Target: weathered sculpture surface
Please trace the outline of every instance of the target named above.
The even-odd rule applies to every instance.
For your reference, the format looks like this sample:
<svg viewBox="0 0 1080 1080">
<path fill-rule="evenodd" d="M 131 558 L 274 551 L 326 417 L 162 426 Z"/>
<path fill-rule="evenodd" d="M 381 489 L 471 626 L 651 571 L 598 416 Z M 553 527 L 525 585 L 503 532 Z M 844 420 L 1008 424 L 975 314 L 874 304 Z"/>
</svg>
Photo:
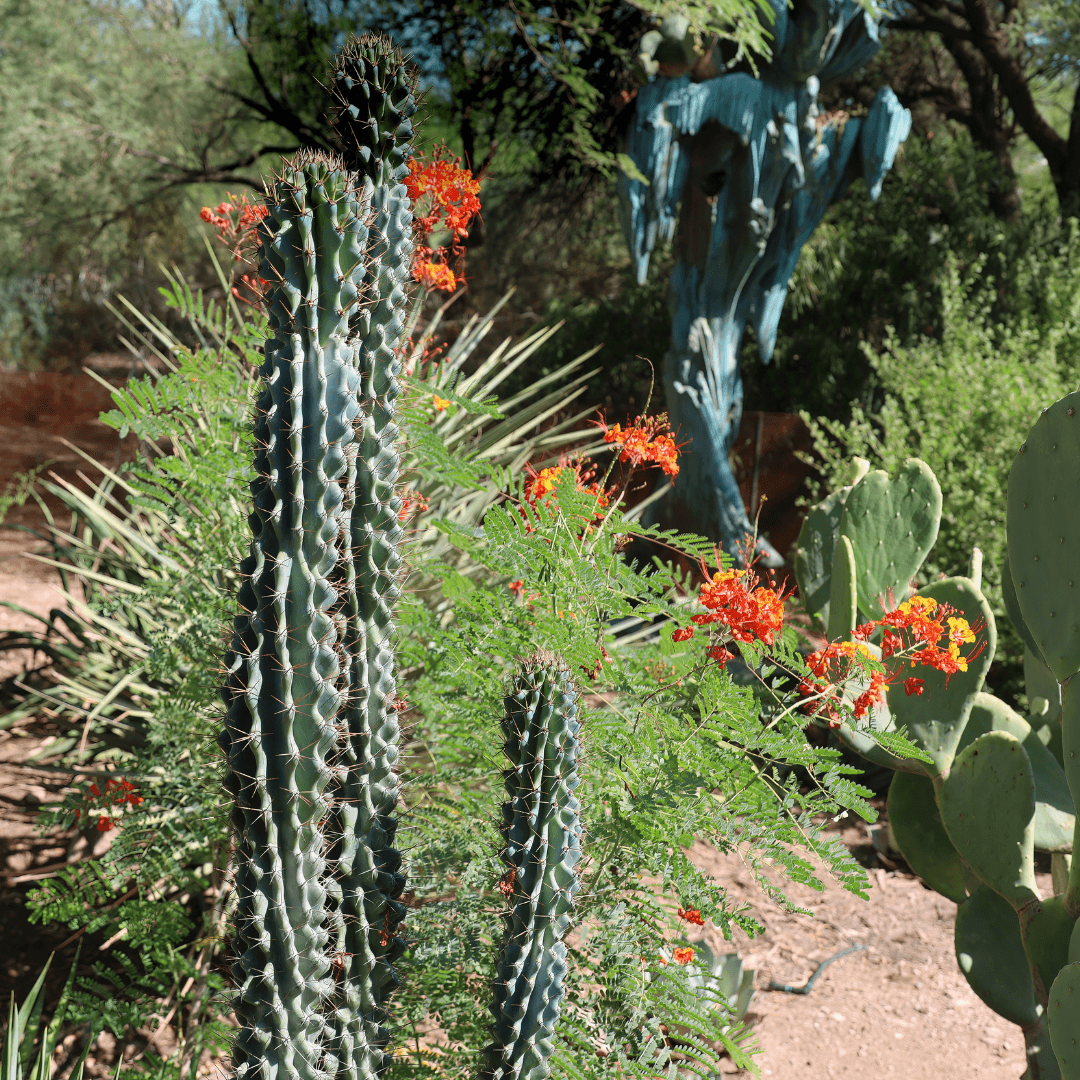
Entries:
<svg viewBox="0 0 1080 1080">
<path fill-rule="evenodd" d="M 685 19 L 669 18 L 643 41 L 643 62 L 660 70 L 638 92 L 628 145 L 629 157 L 648 183 L 621 172 L 619 179 L 624 228 L 640 285 L 646 277 L 650 255 L 658 239 L 674 240 L 676 260 L 669 286 L 674 329 L 663 372 L 668 411 L 681 438 L 691 440 L 669 504 L 661 512 L 683 527 L 713 538 L 738 557 L 752 531 L 728 458 L 743 412 L 739 349 L 746 323 L 752 322 L 763 362 L 770 359 L 788 283 L 803 247 L 831 204 L 844 196 L 852 180 L 862 175 L 873 199 L 910 128 L 910 115 L 889 88 L 882 88 L 865 117 L 821 114 L 818 105 L 819 88 L 860 68 L 879 48 L 877 23 L 854 0 L 802 0 L 790 10 L 784 0 L 768 0 L 775 11 L 773 58 L 756 77 L 744 71 L 725 72 L 709 53 L 693 62 Z M 782 558 L 763 538 L 756 545 L 764 565 L 781 565 Z"/>
</svg>

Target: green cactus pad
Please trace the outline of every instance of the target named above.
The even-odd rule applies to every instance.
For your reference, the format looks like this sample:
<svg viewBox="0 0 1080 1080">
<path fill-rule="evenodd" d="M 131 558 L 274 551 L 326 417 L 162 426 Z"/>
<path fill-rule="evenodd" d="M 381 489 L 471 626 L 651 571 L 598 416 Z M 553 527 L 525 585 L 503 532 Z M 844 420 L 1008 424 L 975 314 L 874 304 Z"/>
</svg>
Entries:
<svg viewBox="0 0 1080 1080">
<path fill-rule="evenodd" d="M 1062 727 L 1061 688 L 1052 673 L 1030 647 L 1025 646 L 1024 662 L 1025 690 L 1029 703 L 1028 721 L 1036 731 L 1040 740 L 1050 751 L 1060 764 L 1064 763 L 1062 740 Z M 1042 701 L 1046 703 L 1043 708 Z"/>
<path fill-rule="evenodd" d="M 1061 969 L 1052 986 L 1049 996 L 1049 1006 L 1047 1011 L 1050 1040 L 1061 1071 L 1062 1080 L 1080 1080 L 1080 962 L 1074 962 Z"/>
<path fill-rule="evenodd" d="M 942 825 L 931 778 L 898 771 L 891 781 L 887 802 L 889 823 L 897 845 L 914 872 L 935 891 L 958 904 L 963 902 L 967 894 L 964 885 L 960 858 Z"/>
<path fill-rule="evenodd" d="M 1049 989 L 1058 973 L 1069 961 L 1070 938 L 1077 921 L 1065 912 L 1062 897 L 1051 897 L 1043 900 L 1031 902 L 1020 913 L 1020 927 L 1026 953 L 1033 972 L 1036 996 L 1045 1006 Z"/>
<path fill-rule="evenodd" d="M 1061 725 L 1063 768 L 1075 806 L 1080 802 L 1080 678 L 1073 678 L 1061 686 L 1062 721 Z"/>
<path fill-rule="evenodd" d="M 1007 549 L 1002 560 L 1001 573 L 1002 592 L 1005 609 L 1010 621 L 1027 648 L 1038 656 L 1038 648 L 1029 628 L 1023 618 L 1016 593 L 1009 562 Z"/>
<path fill-rule="evenodd" d="M 933 757 L 934 765 L 927 771 L 932 775 L 945 773 L 951 765 L 977 694 L 981 690 L 996 649 L 996 629 L 992 611 L 984 595 L 968 578 L 949 578 L 931 583 L 916 594 L 956 608 L 985 644 L 982 652 L 969 663 L 968 669 L 948 676 L 939 671 L 924 667 L 902 669 L 889 692 L 889 705 L 895 727 L 907 727 L 910 740 Z M 923 694 L 907 696 L 902 680 L 909 673 L 924 680 Z"/>
<path fill-rule="evenodd" d="M 798 537 L 793 561 L 800 596 L 807 611 L 822 630 L 829 625 L 832 564 L 843 504 L 851 488 L 846 487 L 828 495 L 824 500 L 808 510 Z"/>
<path fill-rule="evenodd" d="M 1016 909 L 1038 897 L 1034 868 L 1035 785 L 1031 765 L 1020 741 L 1010 734 L 994 731 L 981 736 L 958 755 L 948 776 L 941 785 L 939 799 L 943 824 L 955 848 L 981 879 L 1001 895 Z"/>
<path fill-rule="evenodd" d="M 1017 915 L 1013 908 L 988 886 L 982 885 L 958 905 L 954 930 L 954 944 L 958 964 L 973 991 L 994 1011 L 1009 1021 L 1022 1027 L 1029 1027 L 1037 1022 L 1039 1014 L 1029 965 L 1023 946 Z"/>
<path fill-rule="evenodd" d="M 859 608 L 871 618 L 879 618 L 885 610 L 906 598 L 911 580 L 918 571 L 937 538 L 942 508 L 941 489 L 930 467 L 917 459 L 909 459 L 893 481 L 881 470 L 871 472 L 853 487 L 844 504 L 838 532 L 851 540 L 857 565 Z"/>
<path fill-rule="evenodd" d="M 1080 544 L 1080 512 L 1077 508 L 1076 493 L 1080 488 L 1080 393 L 1073 393 L 1052 404 L 1033 425 L 1013 462 L 1008 481 L 1007 531 L 1009 564 L 1020 610 L 1038 652 L 1059 681 L 1064 681 L 1080 669 L 1080 565 L 1076 559 Z"/>
<path fill-rule="evenodd" d="M 1020 740 L 1032 766 L 1036 795 L 1035 842 L 1036 850 L 1061 853 L 1071 851 L 1075 820 L 1071 798 L 1063 769 L 1028 722 L 998 698 L 986 693 L 978 693 L 960 742 L 959 751 L 989 731 L 1005 731 Z"/>
<path fill-rule="evenodd" d="M 1075 963 L 1080 962 L 1080 921 L 1077 921 L 1073 928 L 1070 938 L 1067 958 L 1069 963 Z"/>
<path fill-rule="evenodd" d="M 850 540 L 845 536 L 840 536 L 835 544 L 830 585 L 830 599 L 827 635 L 828 641 L 849 641 L 857 622 L 857 575 L 854 552 Z"/>
</svg>

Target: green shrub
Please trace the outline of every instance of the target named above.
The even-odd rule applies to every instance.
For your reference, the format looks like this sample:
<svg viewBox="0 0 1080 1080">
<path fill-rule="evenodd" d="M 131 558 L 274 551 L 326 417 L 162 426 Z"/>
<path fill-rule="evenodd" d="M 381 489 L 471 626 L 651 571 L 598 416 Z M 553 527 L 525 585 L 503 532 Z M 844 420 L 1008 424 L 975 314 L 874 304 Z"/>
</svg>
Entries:
<svg viewBox="0 0 1080 1080">
<path fill-rule="evenodd" d="M 826 490 L 842 485 L 847 459 L 856 454 L 893 475 L 907 457 L 918 457 L 930 464 L 942 486 L 944 509 L 939 539 L 923 571 L 927 578 L 965 573 L 974 545 L 985 553 L 984 588 L 998 620 L 1000 663 L 990 678 L 999 692 L 1019 693 L 1022 648 L 1005 615 L 999 580 L 1005 543 L 1004 520 L 1008 472 L 1022 436 L 1043 408 L 1076 387 L 1080 371 L 1080 235 L 1075 225 L 1061 243 L 1047 250 L 1029 252 L 1012 271 L 1016 297 L 1013 314 L 1000 313 L 1000 281 L 984 269 L 986 260 L 976 262 L 965 277 L 952 265 L 941 286 L 941 338 L 922 336 L 907 346 L 889 329 L 880 353 L 864 343 L 860 351 L 881 386 L 873 409 L 852 401 L 850 423 L 802 414 L 813 432 Z"/>
<path fill-rule="evenodd" d="M 685 849 L 698 838 L 742 852 L 766 889 L 765 860 L 782 865 L 793 880 L 817 885 L 812 856 L 856 893 L 864 886 L 863 873 L 820 824 L 846 807 L 874 817 L 835 750 L 808 747 L 767 649 L 745 645 L 744 658 L 762 676 L 755 689 L 703 660 L 701 647 L 672 641 L 670 619 L 685 601 L 685 586 L 668 566 L 640 575 L 619 554 L 624 538 L 645 530 L 616 507 L 600 526 L 594 497 L 561 474 L 556 505 L 528 510 L 526 463 L 554 468 L 580 417 L 545 427 L 582 389 L 562 385 L 578 362 L 497 405 L 492 392 L 516 365 L 525 365 L 543 333 L 493 354 L 474 374 L 464 375 L 469 354 L 491 322 L 470 325 L 437 365 L 422 361 L 423 338 L 406 367 L 415 371 L 400 416 L 412 462 L 411 486 L 432 503 L 409 519 L 412 574 L 399 612 L 405 797 L 399 840 L 407 852 L 410 950 L 401 962 L 403 985 L 393 1001 L 395 1076 L 414 1076 L 419 1068 L 462 1075 L 486 1040 L 485 1001 L 499 939 L 499 762 L 494 755 L 503 681 L 519 656 L 543 647 L 563 653 L 587 689 L 581 795 L 590 847 L 571 958 L 570 1007 L 558 1032 L 557 1068 L 573 1076 L 653 1075 L 667 1066 L 705 1075 L 725 1050 L 745 1063 L 722 995 L 695 991 L 686 968 L 660 962 L 678 929 L 673 907 L 696 908 L 726 934 L 757 929 L 687 857 Z M 168 437 L 172 453 L 150 454 L 88 495 L 55 487 L 77 515 L 70 528 L 54 532 L 58 560 L 88 588 L 90 615 L 68 618 L 63 649 L 52 635 L 53 671 L 4 688 L 9 706 L 28 714 L 44 697 L 70 740 L 60 748 L 100 782 L 125 777 L 140 799 L 115 816 L 115 841 L 103 857 L 41 884 L 30 900 L 37 917 L 120 939 L 75 982 L 70 1017 L 103 1022 L 118 1033 L 169 999 L 185 1033 L 180 1057 L 160 1069 L 187 1068 L 222 1042 L 228 1005 L 219 974 L 229 902 L 227 817 L 215 744 L 220 626 L 229 614 L 243 534 L 255 326 L 230 323 L 177 282 L 170 301 L 196 323 L 209 347 L 163 355 L 175 370 L 118 391 L 108 422 L 145 439 Z M 86 786 L 43 823 L 71 823 L 74 811 L 95 809 Z M 711 544 L 666 533 L 664 542 L 693 560 L 712 557 Z M 435 1058 L 421 1046 L 421 1034 L 435 1017 L 450 1046 Z M 793 630 L 772 651 L 787 668 L 800 669 Z M 677 1043 L 662 1036 L 677 1023 Z"/>
<path fill-rule="evenodd" d="M 1032 262 L 1047 259 L 1061 243 L 1054 208 L 1033 204 L 1018 223 L 1006 225 L 990 211 L 987 195 L 997 167 L 987 156 L 973 148 L 967 136 L 908 139 L 875 204 L 861 181 L 854 183 L 847 197 L 834 207 L 802 251 L 782 317 L 773 362 L 762 365 L 750 333 L 742 357 L 747 406 L 777 411 L 805 411 L 846 420 L 849 403 L 856 399 L 869 407 L 881 399 L 881 376 L 867 360 L 863 345 L 881 353 L 887 339 L 912 348 L 926 339 L 943 343 L 951 310 L 947 292 L 952 281 L 976 290 L 979 317 L 992 324 L 1015 325 L 1018 318 L 1046 322 L 1055 306 L 1054 283 L 1031 271 Z M 990 278 L 996 283 L 993 291 L 983 286 Z"/>
</svg>

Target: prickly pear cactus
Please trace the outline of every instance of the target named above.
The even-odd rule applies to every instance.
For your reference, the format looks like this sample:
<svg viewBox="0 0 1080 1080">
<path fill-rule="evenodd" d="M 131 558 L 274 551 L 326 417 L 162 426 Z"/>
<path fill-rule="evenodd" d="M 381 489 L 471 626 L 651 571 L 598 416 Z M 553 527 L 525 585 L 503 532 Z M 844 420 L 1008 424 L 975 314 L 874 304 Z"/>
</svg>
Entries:
<svg viewBox="0 0 1080 1080">
<path fill-rule="evenodd" d="M 892 687 L 885 705 L 875 708 L 875 727 L 904 730 L 932 762 L 895 759 L 859 729 L 844 724 L 837 733 L 844 743 L 873 762 L 896 769 L 888 805 L 893 835 L 912 868 L 932 887 L 959 903 L 956 930 L 957 960 L 974 991 L 996 1011 L 1024 1028 L 1029 1080 L 1052 1080 L 1062 1074 L 1047 1041 L 1046 1011 L 1053 999 L 1063 1011 L 1067 999 L 1052 988 L 1080 953 L 1080 869 L 1071 857 L 1078 830 L 1075 808 L 1080 786 L 1080 646 L 1080 574 L 1072 590 L 1070 580 L 1080 561 L 1080 534 L 1073 522 L 1074 494 L 1080 487 L 1080 394 L 1074 394 L 1046 410 L 1017 456 L 1009 481 L 1008 556 L 1002 574 L 1007 611 L 1029 647 L 1025 662 L 1031 715 L 1026 719 L 982 689 L 997 641 L 993 616 L 981 590 L 978 552 L 969 577 L 934 582 L 919 592 L 956 608 L 983 640 L 985 648 L 957 673 L 925 672 L 921 693 L 909 696 Z M 800 585 L 816 598 L 807 609 L 822 611 L 824 589 L 848 606 L 845 586 L 851 560 L 838 547 L 849 540 L 856 569 L 859 612 L 877 618 L 881 596 L 901 601 L 905 582 L 927 556 L 940 513 L 937 482 L 924 464 L 912 461 L 895 481 L 875 472 L 820 506 L 812 557 L 797 556 Z M 1052 854 L 1056 896 L 1042 897 L 1033 871 L 1036 851 Z M 845 581 L 834 583 L 818 564 L 827 546 Z M 841 626 L 829 604 L 830 632 Z M 836 520 L 835 532 L 827 536 L 825 526 Z"/>
<path fill-rule="evenodd" d="M 871 471 L 853 487 L 845 502 L 839 526 L 839 535 L 848 537 L 855 552 L 859 608 L 871 618 L 879 618 L 885 611 L 906 598 L 910 581 L 918 571 L 937 538 L 942 508 L 942 495 L 936 477 L 924 462 L 911 458 L 893 481 L 881 470 Z"/>
<path fill-rule="evenodd" d="M 1080 963 L 1073 962 L 1061 969 L 1051 989 L 1048 1016 L 1051 1042 L 1061 1070 L 1062 1080 L 1080 1080 Z"/>
<path fill-rule="evenodd" d="M 823 630 L 828 626 L 830 612 L 831 572 L 844 502 L 851 489 L 869 470 L 869 461 L 856 457 L 849 484 L 828 495 L 819 503 L 809 508 L 800 531 L 793 554 L 793 562 L 801 599 L 806 610 Z"/>
<path fill-rule="evenodd" d="M 577 867 L 583 851 L 579 804 L 576 798 L 579 726 L 577 692 L 565 663 L 549 654 L 540 654 L 524 663 L 505 700 L 504 751 L 512 766 L 504 774 L 508 799 L 503 805 L 503 861 L 509 868 L 500 885 L 509 903 L 495 986 L 493 1042 L 486 1051 L 482 1078 L 493 1080 L 542 1080 L 549 1075 L 553 1033 L 565 992 L 566 946 L 561 942 L 571 923 L 571 911 L 578 884 Z"/>
</svg>

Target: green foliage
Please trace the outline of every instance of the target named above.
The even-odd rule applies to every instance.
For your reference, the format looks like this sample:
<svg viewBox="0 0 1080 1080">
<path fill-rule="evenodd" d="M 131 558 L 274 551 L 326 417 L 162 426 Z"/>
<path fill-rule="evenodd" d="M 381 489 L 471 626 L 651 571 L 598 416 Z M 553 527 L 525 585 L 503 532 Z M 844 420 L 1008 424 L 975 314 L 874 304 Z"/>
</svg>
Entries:
<svg viewBox="0 0 1080 1080">
<path fill-rule="evenodd" d="M 991 341 L 1024 327 L 1051 332 L 1070 293 L 1069 246 L 1053 211 L 1035 204 L 1013 225 L 1004 224 L 989 208 L 987 193 L 997 174 L 995 162 L 973 148 L 966 134 L 951 139 L 939 132 L 937 139 L 908 138 L 877 202 L 871 204 L 864 185 L 856 182 L 846 200 L 833 207 L 803 249 L 780 324 L 775 355 L 770 365 L 761 365 L 752 339 L 744 346 L 743 369 L 747 402 L 775 411 L 805 411 L 840 421 L 847 419 L 849 404 L 856 399 L 867 413 L 876 412 L 884 395 L 895 394 L 896 383 L 867 360 L 867 346 L 877 355 L 897 349 L 946 349 L 962 318 L 973 319 Z M 963 314 L 956 309 L 964 295 L 971 297 Z M 926 454 L 918 454 L 938 470 L 939 463 Z"/>
<path fill-rule="evenodd" d="M 924 579 L 965 573 L 973 546 L 985 553 L 983 585 L 1004 637 L 998 653 L 1003 670 L 994 683 L 1004 695 L 1015 696 L 1020 690 L 1022 647 L 1005 615 L 1001 588 L 1007 477 L 1021 434 L 1048 404 L 1075 386 L 1080 370 L 1080 235 L 1074 231 L 1057 246 L 1027 256 L 1011 273 L 1018 284 L 1013 315 L 999 315 L 1001 283 L 986 272 L 963 278 L 957 265 L 951 268 L 942 286 L 942 334 L 903 345 L 897 335 L 888 330 L 880 354 L 864 344 L 863 356 L 881 385 L 873 409 L 853 401 L 850 423 L 807 416 L 827 489 L 841 485 L 852 455 L 868 458 L 873 466 L 894 474 L 910 456 L 927 461 L 941 484 L 944 507 L 938 539 L 923 568 Z"/>
<path fill-rule="evenodd" d="M 893 759 L 841 718 L 830 723 L 843 743 L 873 762 L 896 770 L 888 800 L 894 842 L 928 885 L 960 904 L 955 930 L 957 960 L 972 989 L 999 1014 L 1023 1027 L 1030 1077 L 1059 1075 L 1046 1049 L 1045 1015 L 1050 987 L 1069 959 L 1069 946 L 1080 911 L 1080 876 L 1073 861 L 1065 882 L 1059 866 L 1053 874 L 1058 896 L 1042 898 L 1035 874 L 1035 851 L 1053 852 L 1055 861 L 1072 848 L 1076 833 L 1075 802 L 1079 776 L 1068 755 L 1080 718 L 1069 683 L 1077 665 L 1069 597 L 1071 503 L 1063 495 L 1075 484 L 1075 393 L 1046 408 L 1015 456 L 1008 482 L 1009 580 L 1018 584 L 1028 636 L 1040 645 L 1061 678 L 1061 730 L 1064 770 L 1049 748 L 1055 745 L 1049 723 L 1037 729 L 981 688 L 996 647 L 995 619 L 980 590 L 982 558 L 977 550 L 970 562 L 970 577 L 934 580 L 911 599 L 932 601 L 939 627 L 930 638 L 913 624 L 900 622 L 905 604 L 876 627 L 849 628 L 840 641 L 865 642 L 884 629 L 880 652 L 891 688 L 881 702 L 872 704 L 874 726 L 887 729 L 906 723 L 922 760 Z M 879 527 L 883 523 L 910 538 L 933 502 L 932 536 L 942 509 L 941 489 L 925 463 L 908 460 L 903 472 L 920 480 L 918 498 L 896 499 L 885 473 L 868 473 L 851 487 L 828 496 L 799 542 L 818 553 L 851 537 L 855 559 L 833 558 L 833 575 L 880 555 Z M 919 635 L 913 665 L 935 646 L 948 617 L 949 637 L 965 658 L 943 673 L 937 661 L 913 690 L 899 682 L 908 669 L 907 644 L 896 630 Z M 821 558 L 798 558 L 795 566 L 814 596 L 821 596 Z M 1036 699 L 1050 674 L 1032 659 L 1028 700 Z M 927 543 L 904 569 L 904 578 L 919 571 L 930 550 Z M 840 590 L 834 588 L 829 626 L 832 632 Z M 839 518 L 826 512 L 842 502 Z M 1040 714 L 1050 711 L 1043 697 Z"/>
<path fill-rule="evenodd" d="M 79 952 L 45 1031 L 39 1031 L 45 1001 L 41 992 L 53 955 L 49 958 L 23 1003 L 17 1006 L 12 992 L 8 1013 L 7 1022 L 0 1048 L 0 1079 L 5 1080 L 49 1080 L 51 1063 L 67 1013 L 72 993 Z M 81 1080 L 86 1056 L 94 1038 L 92 1034 L 70 1073 L 71 1080 Z M 39 1054 L 34 1058 L 35 1043 Z"/>
<path fill-rule="evenodd" d="M 155 264 L 168 256 L 190 265 L 200 259 L 197 191 L 184 191 L 188 169 L 197 165 L 204 140 L 212 143 L 219 161 L 237 152 L 236 136 L 247 141 L 242 122 L 225 134 L 217 120 L 221 95 L 213 83 L 235 63 L 214 41 L 192 32 L 175 4 L 133 4 L 120 0 L 3 0 L 0 21 L 4 28 L 0 67 L 0 162 L 9 181 L 0 193 L 0 293 L 4 298 L 0 329 L 0 363 L 37 366 L 55 356 L 78 360 L 94 349 L 108 348 L 116 338 L 102 305 L 121 282 L 143 306 L 154 302 Z"/>
<path fill-rule="evenodd" d="M 640 575 L 619 554 L 626 537 L 650 535 L 695 562 L 714 556 L 706 540 L 646 528 L 615 504 L 603 508 L 564 471 L 548 504 L 529 502 L 524 468 L 555 467 L 574 426 L 582 356 L 500 403 L 495 392 L 515 365 L 526 365 L 546 330 L 495 351 L 469 375 L 471 353 L 492 324 L 487 317 L 466 327 L 439 365 L 423 359 L 425 333 L 404 359 L 413 372 L 398 420 L 405 426 L 407 482 L 431 503 L 408 516 L 410 585 L 400 604 L 397 646 L 406 731 L 400 842 L 408 858 L 408 938 L 393 1014 L 394 1076 L 413 1075 L 416 1067 L 468 1070 L 485 1038 L 482 1004 L 495 971 L 500 903 L 494 718 L 502 712 L 501 685 L 520 657 L 539 647 L 561 651 L 587 690 L 580 793 L 590 850 L 574 918 L 581 931 L 569 950 L 568 1007 L 556 1030 L 555 1069 L 574 1076 L 655 1075 L 658 1070 L 714 1073 L 719 1053 L 748 1060 L 730 1033 L 730 1013 L 718 994 L 702 994 L 689 968 L 659 962 L 676 931 L 671 907 L 697 908 L 726 934 L 757 928 L 685 854 L 696 838 L 741 852 L 765 889 L 784 901 L 765 873 L 768 859 L 797 881 L 816 886 L 815 857 L 848 888 L 861 893 L 864 875 L 822 823 L 846 806 L 872 818 L 866 795 L 835 749 L 808 747 L 781 669 L 803 671 L 792 630 L 773 649 L 742 647 L 753 685 L 741 685 L 671 635 L 671 618 L 686 602 L 686 584 L 670 566 Z M 81 868 L 40 886 L 34 895 L 39 917 L 65 917 L 104 936 L 124 931 L 105 960 L 81 974 L 78 1018 L 107 1017 L 110 1026 L 131 1022 L 153 997 L 177 1001 L 189 1039 L 214 1047 L 222 1008 L 215 973 L 231 898 L 228 833 L 215 748 L 217 659 L 242 545 L 251 447 L 247 426 L 261 326 L 239 326 L 176 280 L 169 299 L 212 347 L 186 354 L 158 323 L 131 325 L 177 369 L 119 390 L 108 422 L 144 437 L 168 434 L 171 453 L 153 451 L 89 496 L 57 487 L 79 516 L 70 530 L 57 530 L 57 560 L 87 586 L 91 610 L 56 657 L 61 684 L 31 683 L 72 729 L 70 753 L 106 777 L 125 775 L 145 801 L 118 814 L 115 840 L 94 871 Z M 420 1037 L 436 1014 L 451 1047 L 434 1058 Z M 892 732 L 881 738 L 900 753 L 911 744 Z M 74 797 L 53 821 L 66 822 L 82 803 Z M 147 935 L 154 924 L 171 931 L 156 944 Z M 90 713 L 86 752 L 76 743 Z M 433 393 L 453 403 L 436 413 Z"/>
</svg>

